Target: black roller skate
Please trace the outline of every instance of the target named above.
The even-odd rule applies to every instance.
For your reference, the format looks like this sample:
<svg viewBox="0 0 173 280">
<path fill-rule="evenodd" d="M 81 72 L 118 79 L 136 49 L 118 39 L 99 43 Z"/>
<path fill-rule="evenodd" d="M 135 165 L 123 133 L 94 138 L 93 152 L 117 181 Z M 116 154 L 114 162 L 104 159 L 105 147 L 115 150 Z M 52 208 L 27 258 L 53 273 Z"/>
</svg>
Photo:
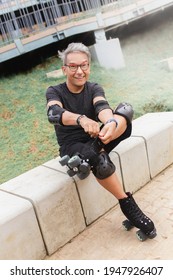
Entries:
<svg viewBox="0 0 173 280">
<path fill-rule="evenodd" d="M 125 229 L 128 231 L 132 228 L 135 227 L 139 228 L 139 229 L 136 233 L 137 236 L 140 241 L 144 241 L 148 238 L 151 239 L 157 236 L 156 231 L 154 224 L 151 220 L 151 219 L 146 216 L 141 210 L 136 203 L 131 193 L 125 193 L 129 196 L 127 198 L 121 199 L 119 201 L 121 209 L 123 213 L 127 218 L 128 219 L 122 222 L 124 223 L 122 223 Z"/>
<path fill-rule="evenodd" d="M 90 166 L 88 162 L 82 159 L 79 155 L 75 155 L 71 158 L 67 155 L 63 156 L 59 161 L 61 165 L 64 166 L 66 165 L 68 167 L 67 174 L 71 177 L 75 175 L 76 175 L 82 180 L 86 178 L 90 173 Z"/>
<path fill-rule="evenodd" d="M 92 169 L 93 162 L 95 162 L 97 158 L 98 153 L 100 152 L 104 145 L 98 137 L 93 141 L 89 151 L 88 150 L 85 156 L 87 157 L 85 158 L 79 153 L 70 158 L 68 155 L 63 156 L 59 161 L 62 166 L 66 166 L 65 165 L 68 167 L 67 174 L 71 177 L 73 177 L 75 175 L 76 175 L 82 180 L 86 178 L 90 173 L 90 172 Z"/>
</svg>

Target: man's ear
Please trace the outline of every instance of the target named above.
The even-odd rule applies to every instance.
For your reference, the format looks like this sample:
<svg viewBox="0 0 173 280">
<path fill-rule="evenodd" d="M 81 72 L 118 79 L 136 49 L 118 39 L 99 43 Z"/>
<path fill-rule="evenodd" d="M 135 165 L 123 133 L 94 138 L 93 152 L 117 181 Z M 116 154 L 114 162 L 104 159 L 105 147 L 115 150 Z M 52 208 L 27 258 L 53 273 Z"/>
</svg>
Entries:
<svg viewBox="0 0 173 280">
<path fill-rule="evenodd" d="M 66 68 L 67 67 L 63 66 L 61 68 L 64 75 L 68 75 L 66 73 Z"/>
</svg>

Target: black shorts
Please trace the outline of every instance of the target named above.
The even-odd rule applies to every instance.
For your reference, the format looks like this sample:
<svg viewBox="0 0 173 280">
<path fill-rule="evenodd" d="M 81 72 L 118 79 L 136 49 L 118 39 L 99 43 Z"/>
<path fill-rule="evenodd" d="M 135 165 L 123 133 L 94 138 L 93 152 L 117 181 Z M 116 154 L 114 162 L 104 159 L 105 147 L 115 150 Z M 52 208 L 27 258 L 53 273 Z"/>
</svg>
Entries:
<svg viewBox="0 0 173 280">
<path fill-rule="evenodd" d="M 88 158 L 88 154 L 90 154 L 90 152 L 92 145 L 95 140 L 96 139 L 92 138 L 89 141 L 85 142 L 78 142 L 65 145 L 67 144 L 65 144 L 60 147 L 60 156 L 63 157 L 64 155 L 68 155 L 71 157 L 75 155 L 76 154 L 81 154 L 84 158 Z M 129 124 L 125 132 L 120 136 L 116 139 L 105 145 L 104 144 L 104 149 L 108 154 L 122 141 L 131 136 L 132 125 L 130 124 Z"/>
</svg>

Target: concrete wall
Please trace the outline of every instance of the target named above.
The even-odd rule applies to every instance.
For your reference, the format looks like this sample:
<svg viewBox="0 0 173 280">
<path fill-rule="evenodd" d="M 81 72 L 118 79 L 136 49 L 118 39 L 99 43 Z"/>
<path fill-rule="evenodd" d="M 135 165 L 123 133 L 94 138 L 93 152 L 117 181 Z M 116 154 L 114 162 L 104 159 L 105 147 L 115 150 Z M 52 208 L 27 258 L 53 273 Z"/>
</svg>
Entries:
<svg viewBox="0 0 173 280">
<path fill-rule="evenodd" d="M 15 178 L 0 185 L 0 242 L 1 246 L 0 251 L 0 260 L 17 259 L 43 259 L 45 256 L 53 253 L 85 229 L 91 223 L 119 202 L 115 198 L 98 184 L 92 174 L 81 182 L 77 177 L 71 178 L 66 174 L 66 167 L 62 167 L 59 163 L 58 157 Z M 110 154 L 113 161 L 115 163 L 118 175 L 126 191 L 134 192 L 143 187 L 154 177 L 171 164 L 173 163 L 173 112 L 153 113 L 147 114 L 133 121 L 133 128 L 131 137 L 119 144 Z"/>
</svg>

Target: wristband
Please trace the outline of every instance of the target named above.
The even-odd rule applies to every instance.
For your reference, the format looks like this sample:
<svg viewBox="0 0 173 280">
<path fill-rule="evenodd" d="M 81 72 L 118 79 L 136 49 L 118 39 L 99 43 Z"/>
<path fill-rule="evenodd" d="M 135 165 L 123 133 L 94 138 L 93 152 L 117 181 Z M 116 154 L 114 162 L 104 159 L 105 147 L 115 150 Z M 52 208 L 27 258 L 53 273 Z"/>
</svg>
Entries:
<svg viewBox="0 0 173 280">
<path fill-rule="evenodd" d="M 86 117 L 85 115 L 81 115 L 77 118 L 76 122 L 79 126 L 80 124 L 80 122 L 81 118 Z"/>
<path fill-rule="evenodd" d="M 116 129 L 118 127 L 118 123 L 116 119 L 112 118 L 110 119 L 107 121 L 106 121 L 105 125 L 111 122 L 115 122 L 116 124 Z"/>
</svg>

